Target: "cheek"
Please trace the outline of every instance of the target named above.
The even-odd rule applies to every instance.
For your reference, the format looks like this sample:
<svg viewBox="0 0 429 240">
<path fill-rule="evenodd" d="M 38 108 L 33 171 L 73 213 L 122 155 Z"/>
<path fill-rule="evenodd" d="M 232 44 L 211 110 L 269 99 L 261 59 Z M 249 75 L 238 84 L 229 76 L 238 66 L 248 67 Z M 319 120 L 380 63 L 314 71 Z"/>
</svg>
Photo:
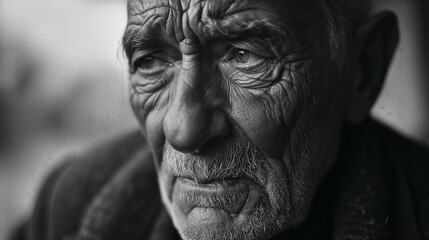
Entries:
<svg viewBox="0 0 429 240">
<path fill-rule="evenodd" d="M 282 124 L 281 115 L 275 101 L 266 91 L 237 88 L 230 92 L 231 106 L 231 117 L 236 127 L 238 127 L 240 132 L 249 140 L 268 158 L 281 158 L 283 150 L 283 145 L 278 143 L 284 143 L 285 133 L 285 126 Z"/>
<path fill-rule="evenodd" d="M 132 108 L 141 128 L 141 130 L 148 141 L 148 142 L 156 159 L 159 160 L 159 159 L 165 139 L 163 129 L 163 121 L 166 114 L 168 101 L 168 92 L 167 88 L 154 92 L 145 92 L 139 91 L 132 83 L 130 86 L 130 101 Z"/>
<path fill-rule="evenodd" d="M 330 73 L 335 71 L 321 70 L 324 67 L 308 64 L 308 70 L 312 75 L 307 78 L 308 82 L 302 87 L 303 91 L 298 93 L 302 96 L 297 97 L 301 100 L 301 109 L 297 112 L 295 124 L 288 133 L 288 140 L 289 146 L 285 148 L 283 159 L 285 163 L 291 179 L 291 186 L 294 192 L 294 198 L 300 209 L 308 209 L 316 189 L 321 180 L 326 174 L 335 162 L 343 120 L 344 110 L 344 100 L 341 93 L 343 91 L 341 82 L 338 76 Z"/>
<path fill-rule="evenodd" d="M 291 146 L 288 148 L 291 153 L 289 154 L 293 160 L 302 161 L 303 155 L 318 155 L 317 158 L 322 159 L 326 158 L 325 154 L 320 155 L 320 152 L 328 151 L 338 144 L 337 141 L 333 141 L 341 130 L 345 109 L 343 89 L 343 83 L 333 68 L 334 63 L 330 62 L 328 56 L 321 55 L 296 68 L 291 65 L 283 74 L 285 80 L 279 86 L 276 91 L 276 95 L 282 100 L 280 104 L 283 114 L 283 118 L 288 128 L 288 141 Z"/>
<path fill-rule="evenodd" d="M 288 132 L 295 126 L 298 114 L 302 111 L 304 102 L 303 98 L 305 95 L 304 89 L 308 82 L 305 74 L 300 73 L 301 63 L 298 67 L 291 64 L 288 64 L 277 69 L 272 77 L 276 82 L 269 87 L 261 89 L 244 88 L 232 85 L 229 92 L 229 96 L 231 104 L 231 116 L 240 130 L 266 157 L 276 159 L 281 159 L 289 141 L 288 136 Z M 275 82 L 273 80 L 266 82 Z"/>
</svg>

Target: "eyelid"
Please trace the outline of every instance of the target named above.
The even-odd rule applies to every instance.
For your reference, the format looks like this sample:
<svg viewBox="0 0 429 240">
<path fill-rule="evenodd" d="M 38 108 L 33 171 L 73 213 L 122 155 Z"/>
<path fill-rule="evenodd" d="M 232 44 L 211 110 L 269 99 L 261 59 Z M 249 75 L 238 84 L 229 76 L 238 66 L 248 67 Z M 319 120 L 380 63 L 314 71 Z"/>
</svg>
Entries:
<svg viewBox="0 0 429 240">
<path fill-rule="evenodd" d="M 248 41 L 238 41 L 231 44 L 232 47 L 246 50 L 251 52 L 263 58 L 265 58 L 267 59 L 275 57 L 275 55 L 268 46 L 262 46 L 266 44 L 264 44 L 256 43 Z"/>
<path fill-rule="evenodd" d="M 231 65 L 232 65 L 236 68 L 241 70 L 242 71 L 248 71 L 255 68 L 256 67 L 260 66 L 262 63 L 267 62 L 262 58 L 258 59 L 258 60 L 251 63 L 245 63 L 247 64 L 239 63 L 227 63 Z"/>
<path fill-rule="evenodd" d="M 154 50 L 150 51 L 136 51 L 133 55 L 131 63 L 131 69 L 133 74 L 137 71 L 141 71 L 145 73 L 150 75 L 159 73 L 166 69 L 161 68 L 150 70 L 144 70 L 139 69 L 139 62 L 145 58 L 148 57 L 152 57 L 159 60 L 163 61 L 167 64 L 172 64 L 175 60 L 170 57 L 166 54 L 157 50 Z"/>
<path fill-rule="evenodd" d="M 140 60 L 145 57 L 151 56 L 155 51 L 148 51 L 143 50 L 139 51 L 135 51 L 132 56 L 131 61 L 131 65 L 132 69 L 135 69 L 136 67 L 136 63 Z"/>
<path fill-rule="evenodd" d="M 131 58 L 131 65 L 135 64 L 135 62 L 143 57 L 151 55 L 167 61 L 180 60 L 182 56 L 180 52 L 175 46 L 167 45 L 163 45 L 161 46 L 153 47 L 136 49 L 133 54 Z"/>
<path fill-rule="evenodd" d="M 255 55 L 252 57 L 257 59 L 256 60 L 252 62 L 248 63 L 240 63 L 234 62 L 229 60 L 233 54 L 234 51 L 241 48 L 232 47 L 227 50 L 227 51 L 223 58 L 222 64 L 225 64 L 233 67 L 240 70 L 241 71 L 247 72 L 261 65 L 269 60 L 249 50 L 243 49 L 244 50 L 249 52 L 249 54 Z"/>
<path fill-rule="evenodd" d="M 136 70 L 144 74 L 145 75 L 149 76 L 150 75 L 156 75 L 160 74 L 166 70 L 167 66 L 165 64 L 164 66 L 153 69 L 146 69 L 144 70 L 140 68 Z"/>
</svg>

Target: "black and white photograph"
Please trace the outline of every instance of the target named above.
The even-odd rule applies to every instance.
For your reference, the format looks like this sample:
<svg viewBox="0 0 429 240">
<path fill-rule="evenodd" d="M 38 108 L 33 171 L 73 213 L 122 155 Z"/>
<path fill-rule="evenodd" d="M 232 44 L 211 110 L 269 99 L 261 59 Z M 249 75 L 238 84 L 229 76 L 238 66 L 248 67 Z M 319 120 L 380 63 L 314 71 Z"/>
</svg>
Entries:
<svg viewBox="0 0 429 240">
<path fill-rule="evenodd" d="M 0 0 L 0 240 L 429 240 L 429 0 Z"/>
</svg>

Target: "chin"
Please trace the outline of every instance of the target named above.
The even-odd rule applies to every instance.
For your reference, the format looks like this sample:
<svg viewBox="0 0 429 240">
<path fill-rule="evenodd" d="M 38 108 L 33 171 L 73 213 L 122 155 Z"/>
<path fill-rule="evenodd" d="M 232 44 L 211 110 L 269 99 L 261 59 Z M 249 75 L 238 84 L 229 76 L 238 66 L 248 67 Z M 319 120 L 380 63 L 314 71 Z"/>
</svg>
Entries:
<svg viewBox="0 0 429 240">
<path fill-rule="evenodd" d="M 210 208 L 196 208 L 186 215 L 179 209 L 173 205 L 171 214 L 175 226 L 184 240 L 208 240 L 235 239 L 239 240 L 268 239 L 278 233 L 285 230 L 287 226 L 286 222 L 287 216 L 283 214 L 275 216 L 269 214 L 266 207 L 262 203 L 249 214 L 244 214 L 232 215 L 228 212 L 222 209 Z"/>
<path fill-rule="evenodd" d="M 185 240 L 211 240 L 219 239 L 226 240 L 230 239 L 245 240 L 268 239 L 279 233 L 294 227 L 298 225 L 304 217 L 304 211 L 300 211 L 293 207 L 290 201 L 287 201 L 290 195 L 285 186 L 287 186 L 286 178 L 280 178 L 275 174 L 270 176 L 264 186 L 260 186 L 252 182 L 245 180 L 248 190 L 243 197 L 239 197 L 223 202 L 235 202 L 239 207 L 233 210 L 227 206 L 219 206 L 216 202 L 216 197 L 213 201 L 193 200 L 194 196 L 179 195 L 184 185 L 176 177 L 166 176 L 161 174 L 159 177 L 163 202 L 166 206 L 176 228 L 181 236 Z M 196 202 L 201 203 L 200 206 L 187 206 L 182 201 Z M 220 197 L 219 201 L 224 201 Z M 212 196 L 206 196 L 208 199 Z M 211 203 L 216 206 L 210 206 Z"/>
<path fill-rule="evenodd" d="M 192 155 L 180 153 L 167 146 L 164 151 L 158 174 L 158 179 L 163 202 L 175 226 L 182 238 L 186 240 L 237 239 L 268 239 L 282 232 L 293 228 L 301 224 L 307 215 L 311 200 L 313 186 L 312 182 L 300 181 L 307 178 L 293 178 L 281 159 L 268 159 L 258 151 L 245 146 L 237 146 L 236 149 L 244 149 L 244 151 L 228 151 L 232 154 L 205 154 Z M 228 155 L 235 158 L 228 159 Z"/>
</svg>

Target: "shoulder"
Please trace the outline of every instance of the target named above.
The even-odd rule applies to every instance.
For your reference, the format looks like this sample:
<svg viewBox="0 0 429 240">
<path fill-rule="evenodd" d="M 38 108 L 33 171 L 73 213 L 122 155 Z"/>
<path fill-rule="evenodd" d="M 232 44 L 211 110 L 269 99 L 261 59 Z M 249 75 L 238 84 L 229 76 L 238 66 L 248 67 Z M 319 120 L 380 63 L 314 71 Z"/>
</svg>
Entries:
<svg viewBox="0 0 429 240">
<path fill-rule="evenodd" d="M 341 150 L 340 175 L 340 198 L 337 210 L 338 216 L 338 236 L 342 236 L 346 233 L 355 236 L 365 236 L 369 233 L 368 237 L 371 238 L 377 235 L 386 237 L 391 235 L 398 239 L 429 239 L 427 234 L 429 215 L 428 207 L 429 199 L 429 173 L 429 151 L 427 147 L 417 143 L 399 134 L 380 123 L 369 120 L 359 125 L 345 129 L 344 141 Z"/>
<path fill-rule="evenodd" d="M 380 140 L 385 146 L 385 158 L 393 165 L 394 187 L 396 206 L 399 210 L 396 211 L 396 215 L 400 217 L 401 221 L 408 219 L 409 224 L 404 226 L 400 224 L 404 230 L 404 236 L 409 236 L 411 231 L 412 222 L 417 226 L 415 232 L 419 232 L 423 239 L 429 239 L 429 161 L 429 147 L 425 144 L 411 140 L 406 137 L 399 134 L 395 131 L 386 127 L 380 125 L 376 125 L 381 134 Z"/>
<path fill-rule="evenodd" d="M 41 188 L 30 225 L 30 231 L 31 239 L 59 239 L 75 233 L 78 229 L 86 210 L 97 195 L 103 188 L 117 173 L 121 168 L 133 159 L 140 158 L 147 172 L 153 172 L 147 180 L 147 184 L 156 186 L 155 170 L 152 161 L 151 155 L 146 143 L 141 134 L 137 131 L 132 131 L 104 141 L 95 145 L 80 153 L 71 155 L 66 159 L 50 174 Z"/>
<path fill-rule="evenodd" d="M 412 203 L 412 207 L 407 210 L 409 211 L 399 214 L 403 220 L 407 215 L 414 215 L 416 224 L 423 239 L 429 239 L 429 148 L 425 145 L 421 143 L 417 143 L 396 134 L 389 134 L 390 144 L 391 142 L 388 153 L 390 159 L 394 160 L 397 164 L 397 169 L 401 169 L 396 171 L 396 183 L 397 199 L 401 199 L 404 203 L 404 192 L 408 192 L 410 196 L 408 202 Z M 403 189 L 400 193 L 398 189 Z M 403 235 L 407 236 L 408 232 Z M 402 184 L 404 187 L 400 188 Z"/>
</svg>

